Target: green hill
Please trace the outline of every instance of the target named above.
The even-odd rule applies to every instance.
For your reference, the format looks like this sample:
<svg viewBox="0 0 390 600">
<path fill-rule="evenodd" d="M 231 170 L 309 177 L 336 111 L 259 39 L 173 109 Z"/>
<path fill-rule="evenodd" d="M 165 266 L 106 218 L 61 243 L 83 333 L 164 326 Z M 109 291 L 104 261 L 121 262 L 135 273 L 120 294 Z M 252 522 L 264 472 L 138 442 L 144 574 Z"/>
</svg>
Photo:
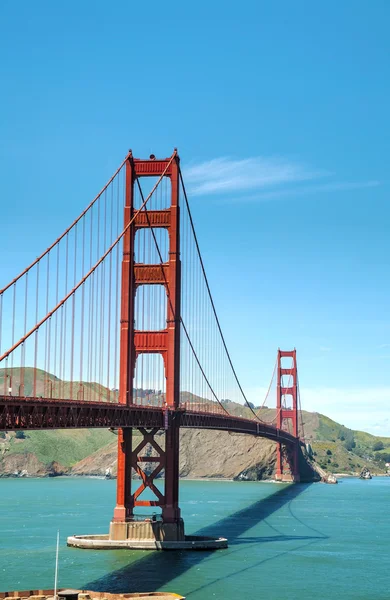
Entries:
<svg viewBox="0 0 390 600">
<path fill-rule="evenodd" d="M 54 474 L 61 472 L 87 474 L 90 464 L 93 473 L 104 473 L 105 463 L 112 468 L 112 462 L 115 458 L 116 439 L 109 430 L 92 429 L 82 430 L 32 431 L 15 433 L 0 432 L 0 476 L 8 475 L 26 469 L 30 475 Z M 321 414 L 302 411 L 299 433 L 312 447 L 314 458 L 322 468 L 330 472 L 352 474 L 359 473 L 363 466 L 368 466 L 372 472 L 382 473 L 386 471 L 385 462 L 390 461 L 390 438 L 378 437 L 364 432 L 352 430 Z M 235 457 L 235 464 L 238 471 L 244 463 L 247 470 L 253 468 L 255 473 L 272 473 L 273 463 L 275 459 L 274 445 L 267 440 L 259 439 L 251 447 L 250 461 L 242 459 L 248 451 L 248 436 L 218 432 L 219 440 L 230 457 Z M 73 384 L 62 382 L 44 371 L 37 371 L 36 376 L 37 395 L 47 396 L 50 389 L 54 398 L 60 391 L 66 395 L 81 388 L 84 394 L 94 400 L 116 400 L 117 391 L 110 391 L 94 383 Z M 212 432 L 202 431 L 192 433 L 183 431 L 181 439 L 182 453 L 192 465 L 185 471 L 187 476 L 199 476 L 196 454 L 201 454 L 201 449 L 208 448 L 212 453 Z M 251 418 L 253 414 L 249 407 L 224 399 L 223 404 L 230 414 Z M 204 472 L 203 476 L 232 476 L 232 470 L 226 461 L 223 465 L 216 462 L 211 473 Z M 264 422 L 275 422 L 277 410 L 264 407 L 253 409 Z M 33 387 L 33 371 L 26 368 L 24 376 L 24 392 L 31 395 Z M 154 394 L 152 390 L 137 390 L 138 395 L 146 395 L 156 403 L 161 403 L 162 393 Z M 204 404 L 204 400 L 184 391 L 181 399 L 187 403 Z M 12 386 L 15 390 L 21 384 L 20 369 L 12 369 Z M 4 382 L 4 370 L 0 370 L 0 389 Z M 261 464 L 261 460 L 268 462 L 266 466 Z"/>
<path fill-rule="evenodd" d="M 7 446 L 9 455 L 14 454 L 26 454 L 30 453 L 35 455 L 39 461 L 45 464 L 56 462 L 60 464 L 64 467 L 71 467 L 81 460 L 114 440 L 111 432 L 107 430 L 83 430 L 58 430 L 32 431 L 24 432 L 25 438 L 18 439 L 14 433 L 7 435 L 8 441 Z"/>
<path fill-rule="evenodd" d="M 318 414 L 318 427 L 314 430 L 311 442 L 317 462 L 324 468 L 332 472 L 346 473 L 359 472 L 363 466 L 368 466 L 372 471 L 380 473 L 386 471 L 385 463 L 390 457 L 390 438 L 375 436 L 366 432 L 356 431 L 339 424 L 328 417 Z"/>
</svg>

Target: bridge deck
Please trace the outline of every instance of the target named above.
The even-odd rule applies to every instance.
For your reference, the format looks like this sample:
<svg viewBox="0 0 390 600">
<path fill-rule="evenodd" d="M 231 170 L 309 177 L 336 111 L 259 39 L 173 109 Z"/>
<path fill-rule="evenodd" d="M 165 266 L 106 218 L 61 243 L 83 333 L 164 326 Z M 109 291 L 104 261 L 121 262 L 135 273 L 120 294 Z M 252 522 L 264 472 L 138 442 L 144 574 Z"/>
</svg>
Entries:
<svg viewBox="0 0 390 600">
<path fill-rule="evenodd" d="M 258 436 L 292 445 L 296 444 L 296 438 L 287 432 L 257 420 L 253 420 L 229 415 L 198 412 L 180 408 L 175 411 L 166 411 L 158 407 L 148 407 L 135 405 L 129 406 L 116 403 L 92 402 L 81 402 L 70 400 L 57 400 L 41 398 L 6 396 L 0 396 L 0 430 L 30 430 L 51 429 L 140 427 L 165 429 L 175 419 L 180 419 L 180 427 L 191 428 L 221 430 Z"/>
</svg>

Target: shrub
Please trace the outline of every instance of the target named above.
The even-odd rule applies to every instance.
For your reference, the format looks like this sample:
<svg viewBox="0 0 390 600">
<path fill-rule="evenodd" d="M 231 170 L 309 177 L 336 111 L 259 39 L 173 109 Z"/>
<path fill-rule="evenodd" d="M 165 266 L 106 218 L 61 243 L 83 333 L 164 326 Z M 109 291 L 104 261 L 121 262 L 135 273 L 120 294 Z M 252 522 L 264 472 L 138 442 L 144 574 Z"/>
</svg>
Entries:
<svg viewBox="0 0 390 600">
<path fill-rule="evenodd" d="M 18 439 L 25 439 L 26 436 L 24 431 L 20 430 L 18 431 L 17 431 L 15 436 L 17 440 Z"/>
<path fill-rule="evenodd" d="M 332 455 L 332 451 L 329 449 L 327 449 L 326 453 L 328 456 Z"/>
</svg>

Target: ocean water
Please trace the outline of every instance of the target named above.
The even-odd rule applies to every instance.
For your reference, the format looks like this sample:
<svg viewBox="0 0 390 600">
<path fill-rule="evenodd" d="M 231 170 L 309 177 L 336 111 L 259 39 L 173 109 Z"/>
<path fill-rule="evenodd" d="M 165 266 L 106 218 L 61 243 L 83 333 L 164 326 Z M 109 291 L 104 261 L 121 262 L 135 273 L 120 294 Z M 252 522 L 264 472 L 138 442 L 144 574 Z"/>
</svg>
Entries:
<svg viewBox="0 0 390 600">
<path fill-rule="evenodd" d="M 90 551 L 66 548 L 66 536 L 73 534 L 107 532 L 115 500 L 115 481 L 92 479 L 55 478 L 51 479 L 0 479 L 0 591 L 36 588 L 53 588 L 57 528 L 60 530 L 59 586 L 119 592 L 168 590 L 177 592 L 193 600 L 230 600 L 260 598 L 267 600 L 322 600 L 335 598 L 361 600 L 389 600 L 390 594 L 390 478 L 375 478 L 369 481 L 346 479 L 335 485 L 280 485 L 268 483 L 216 481 L 183 481 L 180 488 L 182 512 L 188 532 L 229 537 L 229 549 L 215 552 Z"/>
</svg>

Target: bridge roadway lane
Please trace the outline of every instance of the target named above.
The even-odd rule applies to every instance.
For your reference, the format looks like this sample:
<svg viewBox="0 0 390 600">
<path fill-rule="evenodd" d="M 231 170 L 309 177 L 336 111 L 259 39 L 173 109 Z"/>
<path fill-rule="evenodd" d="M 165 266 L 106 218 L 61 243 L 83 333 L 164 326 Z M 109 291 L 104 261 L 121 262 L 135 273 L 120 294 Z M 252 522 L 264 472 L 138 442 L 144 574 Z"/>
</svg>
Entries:
<svg viewBox="0 0 390 600">
<path fill-rule="evenodd" d="M 258 436 L 292 445 L 296 444 L 296 438 L 289 433 L 259 421 L 217 413 L 198 412 L 180 408 L 176 410 L 167 410 L 157 407 L 149 407 L 134 405 L 130 406 L 114 403 L 96 402 L 8 396 L 2 395 L 0 399 L 0 430 L 26 430 L 84 428 L 100 428 L 137 427 L 165 429 L 175 419 L 179 419 L 181 427 L 189 428 L 222 430 Z"/>
</svg>

